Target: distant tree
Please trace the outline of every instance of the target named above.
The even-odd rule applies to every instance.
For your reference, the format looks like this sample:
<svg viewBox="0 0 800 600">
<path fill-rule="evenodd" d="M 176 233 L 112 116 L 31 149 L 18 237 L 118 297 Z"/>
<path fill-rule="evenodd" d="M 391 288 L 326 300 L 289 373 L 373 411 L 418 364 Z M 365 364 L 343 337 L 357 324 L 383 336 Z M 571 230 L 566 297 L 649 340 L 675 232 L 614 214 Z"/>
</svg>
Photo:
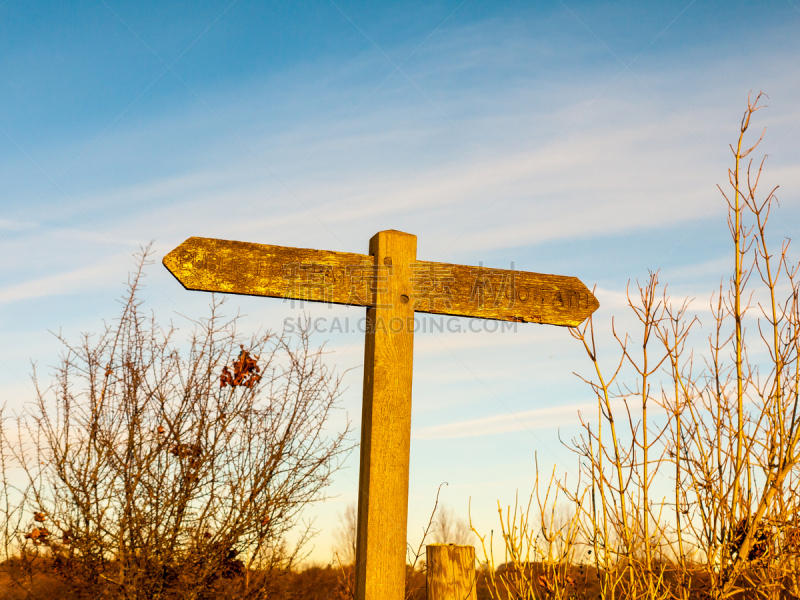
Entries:
<svg viewBox="0 0 800 600">
<path fill-rule="evenodd" d="M 6 490 L 6 522 L 16 519 L 15 544 L 5 546 L 29 567 L 45 563 L 62 582 L 66 593 L 75 598 L 176 598 L 265 597 L 275 576 L 295 565 L 313 531 L 298 524 L 303 508 L 324 497 L 324 491 L 348 447 L 349 423 L 330 433 L 330 417 L 340 396 L 340 379 L 324 364 L 322 351 L 311 347 L 307 329 L 292 336 L 265 333 L 245 341 L 236 331 L 236 318 L 226 321 L 220 314 L 221 303 L 212 298 L 209 317 L 196 322 L 188 343 L 178 346 L 174 327 L 160 327 L 153 316 L 145 316 L 138 296 L 147 250 L 130 280 L 120 316 L 98 336 L 84 335 L 75 345 L 58 335 L 65 348 L 50 385 L 43 386 L 34 373 L 36 401 L 19 420 L 17 435 L 3 435 L 2 457 L 15 458 L 25 477 L 15 496 Z M 24 588 L 30 568 L 16 571 L 16 583 Z M 286 539 L 291 530 L 296 541 Z"/>
<path fill-rule="evenodd" d="M 436 525 L 433 531 L 433 539 L 435 543 L 446 544 L 469 545 L 472 540 L 472 533 L 466 520 L 458 518 L 454 510 L 450 506 L 443 504 L 438 510 L 436 514 Z"/>
<path fill-rule="evenodd" d="M 333 532 L 334 540 L 334 545 L 333 550 L 338 562 L 343 565 L 351 565 L 355 563 L 357 524 L 357 507 L 355 503 L 351 503 L 346 508 L 344 512 L 340 515 L 341 519 L 339 525 Z"/>
</svg>

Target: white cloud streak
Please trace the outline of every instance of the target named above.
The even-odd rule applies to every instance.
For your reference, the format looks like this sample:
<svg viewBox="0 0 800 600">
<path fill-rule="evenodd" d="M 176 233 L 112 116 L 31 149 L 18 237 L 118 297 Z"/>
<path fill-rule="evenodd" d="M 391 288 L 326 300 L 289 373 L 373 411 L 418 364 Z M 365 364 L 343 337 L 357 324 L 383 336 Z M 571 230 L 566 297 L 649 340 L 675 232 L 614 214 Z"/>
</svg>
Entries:
<svg viewBox="0 0 800 600">
<path fill-rule="evenodd" d="M 118 287 L 122 278 L 120 269 L 121 263 L 119 257 L 113 256 L 85 267 L 27 280 L 0 289 L 0 304 L 38 298 L 62 296 L 62 295 L 87 293 L 102 288 Z"/>
</svg>

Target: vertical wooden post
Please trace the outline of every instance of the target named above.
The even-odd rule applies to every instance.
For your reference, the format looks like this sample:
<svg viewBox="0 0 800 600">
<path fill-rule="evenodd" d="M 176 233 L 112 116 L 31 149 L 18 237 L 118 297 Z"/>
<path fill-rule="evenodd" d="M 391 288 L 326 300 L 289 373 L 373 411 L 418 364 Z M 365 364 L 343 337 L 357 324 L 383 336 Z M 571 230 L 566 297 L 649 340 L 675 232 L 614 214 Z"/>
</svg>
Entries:
<svg viewBox="0 0 800 600">
<path fill-rule="evenodd" d="M 475 550 L 473 546 L 459 546 L 451 544 L 434 544 L 426 546 L 427 576 L 427 600 L 476 600 L 476 577 L 474 568 Z"/>
<path fill-rule="evenodd" d="M 356 600 L 404 600 L 405 590 L 412 374 L 414 311 L 412 301 L 411 265 L 416 259 L 416 236 L 392 230 L 377 233 L 370 241 L 370 254 L 374 257 L 375 271 L 373 279 L 374 307 L 367 309 L 367 328 L 365 344 L 364 383 L 361 431 L 358 518 L 356 560 Z"/>
</svg>

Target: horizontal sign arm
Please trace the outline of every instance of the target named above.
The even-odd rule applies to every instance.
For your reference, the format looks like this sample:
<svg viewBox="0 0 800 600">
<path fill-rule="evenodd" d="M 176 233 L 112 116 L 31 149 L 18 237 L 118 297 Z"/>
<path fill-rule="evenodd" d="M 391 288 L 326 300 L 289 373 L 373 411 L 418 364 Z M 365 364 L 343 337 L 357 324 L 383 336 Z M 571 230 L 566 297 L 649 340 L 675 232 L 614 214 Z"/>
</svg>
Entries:
<svg viewBox="0 0 800 600">
<path fill-rule="evenodd" d="M 430 262 L 418 262 L 415 266 L 417 280 L 411 279 L 415 286 L 412 299 L 418 312 L 520 322 L 530 322 L 577 327 L 599 307 L 599 303 L 591 292 L 578 278 L 519 271 Z"/>
<path fill-rule="evenodd" d="M 374 265 L 371 255 L 296 248 L 194 237 L 188 239 L 162 259 L 164 264 L 186 289 L 262 296 L 368 307 L 373 306 L 375 291 L 386 286 L 393 275 L 391 260 L 386 264 Z M 424 261 L 411 264 L 411 300 L 417 312 L 478 318 L 572 326 L 577 326 L 600 306 L 597 300 L 579 278 Z"/>
<path fill-rule="evenodd" d="M 164 257 L 163 263 L 186 289 L 314 301 L 369 307 L 369 284 L 374 269 L 372 258 L 367 255 L 278 246 L 195 237 L 188 239 Z"/>
</svg>

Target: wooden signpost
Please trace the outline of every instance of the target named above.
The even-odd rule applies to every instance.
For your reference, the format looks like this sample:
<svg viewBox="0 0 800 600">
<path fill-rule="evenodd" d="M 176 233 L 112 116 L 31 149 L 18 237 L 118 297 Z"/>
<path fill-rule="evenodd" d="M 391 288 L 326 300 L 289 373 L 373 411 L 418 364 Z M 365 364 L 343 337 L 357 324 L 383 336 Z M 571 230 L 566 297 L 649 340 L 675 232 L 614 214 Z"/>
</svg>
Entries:
<svg viewBox="0 0 800 600">
<path fill-rule="evenodd" d="M 370 241 L 368 255 L 266 245 L 197 237 L 189 238 L 163 258 L 163 263 L 186 289 L 251 295 L 358 306 L 367 308 L 360 460 L 356 569 L 356 600 L 399 600 L 404 599 L 414 321 L 415 312 L 577 327 L 600 306 L 597 300 L 578 278 L 416 260 L 416 236 L 392 230 L 379 232 Z"/>
</svg>

